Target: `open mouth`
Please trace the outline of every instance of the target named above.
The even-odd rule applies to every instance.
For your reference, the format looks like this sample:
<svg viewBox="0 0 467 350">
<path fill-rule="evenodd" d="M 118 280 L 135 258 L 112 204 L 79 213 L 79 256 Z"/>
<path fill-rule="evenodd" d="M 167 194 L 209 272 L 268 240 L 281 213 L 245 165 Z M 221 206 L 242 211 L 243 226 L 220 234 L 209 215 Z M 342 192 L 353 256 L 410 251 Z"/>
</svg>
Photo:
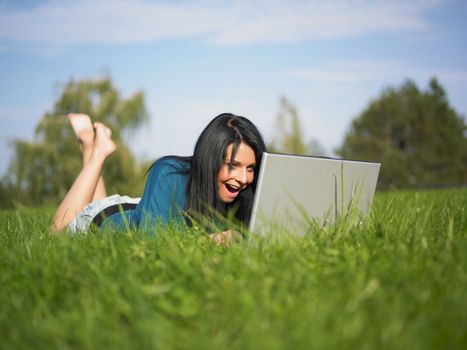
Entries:
<svg viewBox="0 0 467 350">
<path fill-rule="evenodd" d="M 226 189 L 231 193 L 236 193 L 240 191 L 240 188 L 237 188 L 231 185 L 227 184 L 225 184 Z"/>
</svg>

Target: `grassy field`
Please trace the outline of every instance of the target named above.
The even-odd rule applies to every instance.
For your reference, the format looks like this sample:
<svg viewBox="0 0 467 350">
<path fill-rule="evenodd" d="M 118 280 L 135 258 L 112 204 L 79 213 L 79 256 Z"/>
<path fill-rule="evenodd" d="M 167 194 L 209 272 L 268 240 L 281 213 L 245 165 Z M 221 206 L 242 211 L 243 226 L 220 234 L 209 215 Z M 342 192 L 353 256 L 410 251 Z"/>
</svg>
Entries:
<svg viewBox="0 0 467 350">
<path fill-rule="evenodd" d="M 56 348 L 87 349 L 121 348 L 274 349 L 463 349 L 467 348 L 467 188 L 441 191 L 377 193 L 371 216 L 363 222 L 352 220 L 299 237 L 279 235 L 241 239 L 225 247 L 208 242 L 200 232 L 164 232 L 152 239 L 128 234 L 92 234 L 76 237 L 67 236 L 51 237 L 48 232 L 52 209 L 30 209 L 0 212 L 0 349 L 51 349 Z"/>
</svg>

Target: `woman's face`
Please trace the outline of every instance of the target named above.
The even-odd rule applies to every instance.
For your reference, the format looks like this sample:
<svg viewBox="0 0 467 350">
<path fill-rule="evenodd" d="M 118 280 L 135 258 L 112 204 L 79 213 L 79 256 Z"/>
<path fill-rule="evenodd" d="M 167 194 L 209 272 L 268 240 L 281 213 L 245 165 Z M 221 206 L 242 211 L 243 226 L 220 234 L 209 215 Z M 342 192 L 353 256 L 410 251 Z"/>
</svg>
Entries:
<svg viewBox="0 0 467 350">
<path fill-rule="evenodd" d="M 220 169 L 218 175 L 218 196 L 221 201 L 225 203 L 230 203 L 234 201 L 240 192 L 253 182 L 254 178 L 254 172 L 256 164 L 256 160 L 254 152 L 250 146 L 244 143 L 240 143 L 235 156 L 235 159 L 231 159 L 233 144 L 230 144 L 227 148 L 226 157 L 223 164 Z"/>
</svg>

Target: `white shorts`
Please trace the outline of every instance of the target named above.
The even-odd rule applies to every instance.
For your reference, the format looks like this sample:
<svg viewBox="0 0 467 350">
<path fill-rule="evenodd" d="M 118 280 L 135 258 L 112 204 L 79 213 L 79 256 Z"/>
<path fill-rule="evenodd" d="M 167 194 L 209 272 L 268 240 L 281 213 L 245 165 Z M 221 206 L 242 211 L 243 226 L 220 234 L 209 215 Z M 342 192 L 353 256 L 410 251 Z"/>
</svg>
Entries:
<svg viewBox="0 0 467 350">
<path fill-rule="evenodd" d="M 81 232 L 85 233 L 89 227 L 93 220 L 100 212 L 109 207 L 115 205 L 127 203 L 130 204 L 138 204 L 141 198 L 134 198 L 127 196 L 121 196 L 117 194 L 93 202 L 89 204 L 72 220 L 67 228 L 68 232 L 75 234 L 76 233 Z"/>
</svg>

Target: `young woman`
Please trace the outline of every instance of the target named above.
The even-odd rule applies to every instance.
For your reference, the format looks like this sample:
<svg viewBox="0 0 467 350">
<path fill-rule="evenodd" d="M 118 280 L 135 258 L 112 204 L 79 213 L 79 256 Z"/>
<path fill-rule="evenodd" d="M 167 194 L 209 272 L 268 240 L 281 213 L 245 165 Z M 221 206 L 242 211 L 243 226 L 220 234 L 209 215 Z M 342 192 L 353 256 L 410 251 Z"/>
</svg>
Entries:
<svg viewBox="0 0 467 350">
<path fill-rule="evenodd" d="M 86 230 L 91 222 L 103 227 L 124 228 L 128 227 L 141 229 L 151 234 L 155 233 L 156 228 L 171 223 L 182 223 L 194 218 L 205 218 L 211 221 L 231 213 L 242 223 L 248 224 L 256 183 L 256 171 L 259 167 L 262 155 L 266 149 L 264 141 L 256 126 L 246 118 L 228 113 L 224 113 L 214 118 L 201 133 L 191 157 L 167 156 L 156 161 L 150 169 L 142 197 L 135 199 L 118 195 L 107 197 L 104 182 L 100 175 L 105 159 L 117 148 L 111 139 L 111 130 L 101 123 L 94 123 L 94 128 L 88 115 L 71 113 L 68 117 L 81 145 L 83 156 L 83 168 L 57 210 L 53 220 L 52 229 L 57 232 L 67 227 L 70 231 Z"/>
</svg>

